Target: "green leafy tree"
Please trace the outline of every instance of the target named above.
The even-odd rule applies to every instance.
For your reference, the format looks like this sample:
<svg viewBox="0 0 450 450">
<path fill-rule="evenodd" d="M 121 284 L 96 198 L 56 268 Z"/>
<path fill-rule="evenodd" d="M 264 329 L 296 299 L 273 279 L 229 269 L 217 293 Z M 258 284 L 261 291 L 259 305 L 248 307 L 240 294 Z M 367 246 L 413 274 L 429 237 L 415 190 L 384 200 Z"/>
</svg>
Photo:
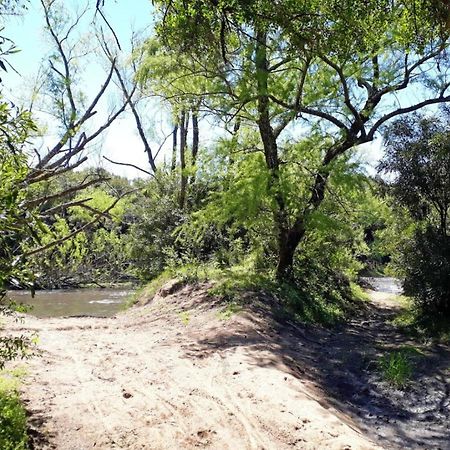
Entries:
<svg viewBox="0 0 450 450">
<path fill-rule="evenodd" d="M 416 114 L 395 123 L 386 131 L 386 149 L 385 156 L 378 169 L 389 177 L 387 184 L 393 198 L 407 209 L 415 223 L 414 230 L 399 249 L 399 264 L 403 275 L 405 292 L 413 297 L 424 313 L 450 313 L 450 222 L 449 218 L 450 204 L 450 125 L 448 115 L 444 110 L 443 116 L 421 116 Z"/>
<path fill-rule="evenodd" d="M 0 178 L 2 182 L 0 188 L 0 315 L 12 315 L 16 307 L 5 298 L 7 287 L 11 285 L 19 287 L 30 286 L 32 281 L 32 274 L 27 265 L 23 260 L 20 248 L 21 243 L 25 241 L 36 242 L 36 236 L 34 230 L 40 224 L 34 212 L 26 207 L 26 182 L 28 171 L 26 155 L 23 151 L 23 147 L 35 126 L 27 112 L 19 111 L 13 111 L 6 101 L 0 101 Z M 6 336 L 0 336 L 0 369 L 5 362 L 18 356 L 25 356 L 29 339 L 25 336 L 13 338 Z"/>
<path fill-rule="evenodd" d="M 246 2 L 214 2 L 196 1 L 187 3 L 181 1 L 155 2 L 161 9 L 161 19 L 157 27 L 160 39 L 171 49 L 188 55 L 196 61 L 199 73 L 210 81 L 211 91 L 204 93 L 203 107 L 220 117 L 235 122 L 236 129 L 257 128 L 261 149 L 267 171 L 267 186 L 261 189 L 271 193 L 273 200 L 272 208 L 277 246 L 277 276 L 281 279 L 291 277 L 295 252 L 305 239 L 309 223 L 324 201 L 329 180 L 343 155 L 356 146 L 372 141 L 388 120 L 430 105 L 449 101 L 447 73 L 439 68 L 446 57 L 446 25 L 433 8 L 434 2 L 423 2 L 412 9 L 410 2 L 371 1 L 362 3 L 351 0 L 337 3 L 333 1 L 281 2 L 258 1 Z M 298 160 L 285 158 L 285 148 L 293 141 L 300 141 L 310 132 L 321 133 L 322 141 L 313 148 L 317 156 L 310 172 L 306 198 L 299 196 L 294 204 L 284 189 L 286 172 L 301 171 Z M 396 96 L 414 86 L 423 97 L 402 107 L 395 103 Z"/>
<path fill-rule="evenodd" d="M 449 218 L 450 206 L 450 120 L 446 117 L 432 116 L 428 117 L 415 114 L 395 123 L 386 130 L 385 138 L 386 146 L 385 155 L 379 167 L 380 172 L 395 178 L 389 184 L 392 195 L 408 208 L 415 220 L 427 220 L 445 236 L 450 234 L 450 222 Z"/>
</svg>

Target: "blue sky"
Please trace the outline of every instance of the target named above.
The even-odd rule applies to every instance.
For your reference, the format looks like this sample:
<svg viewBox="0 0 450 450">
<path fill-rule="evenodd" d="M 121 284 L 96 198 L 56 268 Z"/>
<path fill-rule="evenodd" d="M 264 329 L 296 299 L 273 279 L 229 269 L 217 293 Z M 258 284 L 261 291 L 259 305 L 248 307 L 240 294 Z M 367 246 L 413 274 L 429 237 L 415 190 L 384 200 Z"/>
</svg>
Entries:
<svg viewBox="0 0 450 450">
<path fill-rule="evenodd" d="M 39 0 L 31 0 L 28 8 L 23 16 L 6 18 L 4 34 L 14 41 L 16 45 L 21 51 L 8 59 L 19 74 L 15 74 L 12 70 L 2 76 L 4 84 L 3 90 L 8 98 L 20 105 L 29 106 L 32 93 L 32 87 L 41 66 L 46 63 L 46 57 L 50 49 L 49 37 L 45 34 L 42 7 Z M 139 174 L 136 170 L 120 166 L 112 166 L 100 157 L 106 155 L 112 159 L 129 162 L 147 169 L 148 164 L 140 141 L 136 133 L 134 123 L 130 115 L 123 115 L 109 130 L 98 144 L 89 161 L 91 165 L 101 164 L 124 176 L 133 177 Z M 129 48 L 129 43 L 132 32 L 147 29 L 150 34 L 154 18 L 151 0 L 106 0 L 104 13 L 114 29 L 125 53 Z M 81 88 L 88 96 L 93 96 L 105 79 L 105 72 L 102 66 L 91 61 L 86 71 Z M 89 4 L 95 5 L 95 0 L 71 0 L 63 2 L 70 15 Z M 92 19 L 94 18 L 94 10 L 87 12 L 79 30 L 81 36 L 93 31 Z M 151 112 L 159 128 L 164 127 L 165 112 L 160 108 Z M 99 106 L 99 118 L 105 115 L 111 98 L 107 98 L 103 104 Z M 50 146 L 54 141 L 54 136 L 48 136 L 43 142 L 44 146 Z M 36 111 L 37 116 L 45 121 L 45 116 Z"/>
<path fill-rule="evenodd" d="M 46 56 L 50 48 L 48 36 L 45 35 L 42 8 L 39 0 L 30 0 L 29 8 L 23 17 L 10 18 L 6 21 L 4 34 L 12 39 L 22 51 L 8 59 L 21 75 L 16 75 L 11 71 L 3 78 L 5 86 L 9 92 L 7 96 L 19 104 L 28 105 L 31 94 L 31 86 L 41 65 L 46 63 Z M 134 122 L 130 115 L 126 114 L 114 124 L 100 141 L 90 157 L 90 165 L 101 164 L 119 174 L 129 177 L 140 175 L 136 170 L 119 166 L 112 166 L 103 159 L 102 154 L 112 159 L 131 163 L 148 170 L 148 163 L 141 143 L 137 135 Z M 104 12 L 115 31 L 126 54 L 132 30 L 146 29 L 150 35 L 155 13 L 150 0 L 106 0 Z M 167 115 L 163 107 L 153 104 L 148 110 L 146 116 L 153 119 L 149 126 L 153 128 L 154 141 L 151 146 L 158 148 L 164 134 L 168 133 Z M 92 97 L 105 78 L 105 69 L 93 59 L 86 71 L 81 90 Z M 363 146 L 363 158 L 374 166 L 382 154 L 380 141 Z M 87 4 L 94 5 L 96 0 L 63 0 L 64 6 L 73 13 Z M 87 15 L 80 28 L 80 34 L 86 34 L 93 30 L 92 21 L 94 14 L 93 8 Z M 407 104 L 413 101 L 414 91 L 408 90 L 404 98 L 398 97 Z M 213 139 L 211 129 L 206 122 L 202 138 Z M 107 113 L 108 99 L 99 108 L 99 119 Z M 49 147 L 54 141 L 54 137 L 50 136 L 42 142 Z"/>
</svg>

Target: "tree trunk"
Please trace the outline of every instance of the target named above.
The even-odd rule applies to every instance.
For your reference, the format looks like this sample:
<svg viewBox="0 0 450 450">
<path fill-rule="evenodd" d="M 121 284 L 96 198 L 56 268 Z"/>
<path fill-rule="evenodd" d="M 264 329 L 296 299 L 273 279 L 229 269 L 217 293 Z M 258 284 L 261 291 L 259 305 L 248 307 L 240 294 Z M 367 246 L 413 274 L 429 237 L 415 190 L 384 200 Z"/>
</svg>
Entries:
<svg viewBox="0 0 450 450">
<path fill-rule="evenodd" d="M 192 142 L 192 166 L 194 167 L 194 171 L 196 171 L 195 167 L 199 148 L 199 132 L 198 115 L 198 111 L 194 110 L 192 110 L 192 129 L 193 133 Z M 191 179 L 191 184 L 195 183 L 196 174 L 197 173 L 193 172 Z"/>
<path fill-rule="evenodd" d="M 180 157 L 181 179 L 180 189 L 179 204 L 180 208 L 183 209 L 185 205 L 186 199 L 187 181 L 188 181 L 186 173 L 186 155 L 187 139 L 189 118 L 189 114 L 186 114 L 186 110 L 182 110 L 180 117 Z"/>
<path fill-rule="evenodd" d="M 277 141 L 270 119 L 268 88 L 269 66 L 267 55 L 267 32 L 264 30 L 257 30 L 256 35 L 256 55 L 255 59 L 258 99 L 258 125 L 261 138 L 263 144 L 266 164 L 270 173 L 269 190 L 274 190 L 276 203 L 278 208 L 274 216 L 278 237 L 278 256 L 277 277 L 280 279 L 290 278 L 292 273 L 293 261 L 294 254 L 301 237 L 297 237 L 298 233 L 292 233 L 289 226 L 283 194 L 280 189 L 279 176 L 279 161 Z"/>
<path fill-rule="evenodd" d="M 176 167 L 177 153 L 177 140 L 178 128 L 178 124 L 175 124 L 173 131 L 173 136 L 172 153 L 171 168 L 171 172 L 173 172 L 174 171 Z"/>
<path fill-rule="evenodd" d="M 319 208 L 323 201 L 329 176 L 328 165 L 356 143 L 349 135 L 341 142 L 328 149 L 316 174 L 311 190 L 311 195 L 305 207 L 297 216 L 292 224 L 287 210 L 283 193 L 280 186 L 280 163 L 277 144 L 277 136 L 272 126 L 270 116 L 269 79 L 269 63 L 267 55 L 267 30 L 256 30 L 255 66 L 257 83 L 258 125 L 261 138 L 263 144 L 266 163 L 270 173 L 269 189 L 273 192 L 277 206 L 277 210 L 274 217 L 278 235 L 278 261 L 276 275 L 279 280 L 292 280 L 293 266 L 295 252 L 306 235 L 306 224 L 308 217 Z"/>
<path fill-rule="evenodd" d="M 301 227 L 298 231 L 294 230 L 284 231 L 283 236 L 280 235 L 279 244 L 279 254 L 278 263 L 276 271 L 276 276 L 279 281 L 290 281 L 293 277 L 293 266 L 295 253 L 299 245 L 305 234 L 305 229 Z"/>
</svg>

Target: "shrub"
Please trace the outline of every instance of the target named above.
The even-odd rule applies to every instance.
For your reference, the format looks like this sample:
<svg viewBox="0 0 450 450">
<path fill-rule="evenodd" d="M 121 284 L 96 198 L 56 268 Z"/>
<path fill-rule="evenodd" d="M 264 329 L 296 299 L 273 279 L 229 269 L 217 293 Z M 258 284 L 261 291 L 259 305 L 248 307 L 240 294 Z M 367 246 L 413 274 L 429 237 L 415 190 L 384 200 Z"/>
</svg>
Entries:
<svg viewBox="0 0 450 450">
<path fill-rule="evenodd" d="M 405 249 L 403 257 L 404 271 L 405 275 L 404 286 L 405 294 L 412 297 L 415 303 L 425 315 L 450 314 L 450 236 L 444 235 L 430 226 L 425 231 L 417 230 L 409 248 Z"/>
<path fill-rule="evenodd" d="M 14 381 L 0 375 L 0 448 L 3 450 L 24 450 L 28 448 L 27 441 L 28 443 L 26 420 L 26 414 L 18 395 Z"/>
</svg>

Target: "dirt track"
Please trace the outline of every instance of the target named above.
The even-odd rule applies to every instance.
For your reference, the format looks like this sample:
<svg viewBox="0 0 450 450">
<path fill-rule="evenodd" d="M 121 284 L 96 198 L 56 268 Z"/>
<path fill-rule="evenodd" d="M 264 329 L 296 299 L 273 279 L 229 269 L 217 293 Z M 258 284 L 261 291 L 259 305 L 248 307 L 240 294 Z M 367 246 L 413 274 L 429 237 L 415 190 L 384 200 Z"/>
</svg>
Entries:
<svg viewBox="0 0 450 450">
<path fill-rule="evenodd" d="M 378 448 L 357 431 L 352 421 L 326 403 L 312 382 L 300 379 L 278 354 L 280 347 L 276 344 L 265 320 L 246 313 L 237 314 L 226 320 L 220 316 L 220 307 L 205 302 L 205 289 L 191 291 L 187 287 L 179 293 L 165 298 L 158 298 L 150 305 L 133 310 L 114 319 L 77 318 L 59 319 L 36 319 L 27 317 L 24 323 L 10 326 L 20 330 L 35 330 L 40 336 L 41 357 L 28 362 L 28 375 L 23 394 L 29 410 L 35 448 L 77 449 L 186 449 L 201 448 L 224 449 L 367 449 Z"/>
<path fill-rule="evenodd" d="M 195 287 L 186 287 L 170 296 L 167 289 L 146 306 L 135 308 L 112 319 L 78 318 L 44 319 L 26 318 L 22 324 L 9 324 L 17 332 L 36 331 L 40 337 L 41 357 L 28 361 L 28 375 L 23 394 L 29 410 L 35 448 L 68 450 L 101 449 L 188 449 L 200 448 L 244 450 L 249 449 L 364 449 L 385 448 L 449 449 L 450 422 L 450 352 L 447 346 L 426 346 L 426 356 L 415 370 L 416 379 L 406 392 L 391 389 L 381 380 L 374 363 L 387 346 L 393 348 L 412 343 L 388 322 L 398 312 L 392 294 L 371 292 L 372 301 L 354 320 L 333 330 L 275 322 L 271 316 L 268 299 L 238 313 L 224 313 L 224 305 L 208 296 L 208 285 Z M 379 443 L 378 448 L 370 438 Z"/>
</svg>

